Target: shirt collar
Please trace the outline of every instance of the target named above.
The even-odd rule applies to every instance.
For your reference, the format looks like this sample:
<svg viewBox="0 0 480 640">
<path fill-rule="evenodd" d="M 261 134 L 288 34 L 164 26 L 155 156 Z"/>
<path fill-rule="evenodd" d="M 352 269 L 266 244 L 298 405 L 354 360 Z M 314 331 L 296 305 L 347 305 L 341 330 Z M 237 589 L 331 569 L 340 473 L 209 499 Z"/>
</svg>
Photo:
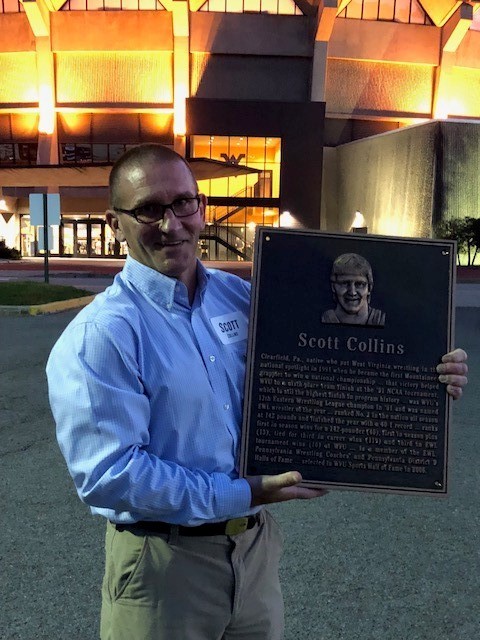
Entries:
<svg viewBox="0 0 480 640">
<path fill-rule="evenodd" d="M 185 285 L 176 279 L 165 275 L 139 262 L 130 256 L 127 256 L 122 272 L 122 279 L 130 283 L 147 297 L 167 310 L 171 309 L 174 303 L 190 308 L 187 291 Z M 207 286 L 210 275 L 201 262 L 197 259 L 197 291 L 202 301 Z"/>
</svg>

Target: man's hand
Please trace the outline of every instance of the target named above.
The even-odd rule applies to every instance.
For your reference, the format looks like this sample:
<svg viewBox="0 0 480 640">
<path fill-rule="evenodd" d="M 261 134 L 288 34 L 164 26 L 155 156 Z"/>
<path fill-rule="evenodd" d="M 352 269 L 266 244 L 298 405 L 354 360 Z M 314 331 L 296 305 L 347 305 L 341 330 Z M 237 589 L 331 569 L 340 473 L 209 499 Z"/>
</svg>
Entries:
<svg viewBox="0 0 480 640">
<path fill-rule="evenodd" d="M 252 494 L 251 506 L 280 502 L 296 499 L 308 499 L 320 497 L 326 495 L 327 491 L 320 489 L 310 489 L 297 486 L 302 480 L 301 474 L 295 470 L 277 475 L 273 475 L 251 476 L 246 478 L 250 486 Z"/>
<path fill-rule="evenodd" d="M 468 367 L 466 363 L 468 355 L 463 349 L 458 348 L 442 356 L 442 363 L 438 365 L 436 369 L 439 374 L 439 382 L 447 384 L 446 391 L 455 399 L 460 398 L 463 392 L 463 388 L 468 382 L 467 374 L 468 372 Z"/>
</svg>

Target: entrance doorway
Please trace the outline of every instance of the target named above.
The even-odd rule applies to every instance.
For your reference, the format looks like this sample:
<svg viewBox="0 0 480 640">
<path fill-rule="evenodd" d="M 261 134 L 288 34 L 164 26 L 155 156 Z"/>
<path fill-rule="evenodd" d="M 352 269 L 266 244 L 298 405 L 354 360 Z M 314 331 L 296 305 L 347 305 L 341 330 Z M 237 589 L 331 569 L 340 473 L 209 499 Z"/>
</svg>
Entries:
<svg viewBox="0 0 480 640">
<path fill-rule="evenodd" d="M 106 224 L 104 220 L 98 219 L 99 220 L 91 219 L 87 221 L 63 221 L 61 228 L 60 251 L 60 255 L 79 257 L 103 257 L 109 254 L 109 247 L 106 242 L 105 229 Z"/>
</svg>

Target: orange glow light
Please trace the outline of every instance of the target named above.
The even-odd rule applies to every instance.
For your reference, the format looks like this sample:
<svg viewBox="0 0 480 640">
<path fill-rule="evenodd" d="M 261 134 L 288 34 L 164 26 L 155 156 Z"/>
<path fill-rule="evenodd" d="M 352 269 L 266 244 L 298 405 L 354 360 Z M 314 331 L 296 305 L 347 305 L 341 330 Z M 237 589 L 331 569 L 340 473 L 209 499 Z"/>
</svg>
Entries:
<svg viewBox="0 0 480 640">
<path fill-rule="evenodd" d="M 40 115 L 38 129 L 40 133 L 49 134 L 49 135 L 53 134 L 55 125 L 55 110 L 51 88 L 47 85 L 41 85 L 39 91 L 39 109 Z"/>
<path fill-rule="evenodd" d="M 174 134 L 180 136 L 186 136 L 186 105 L 187 91 L 185 86 L 181 85 L 175 87 L 174 110 Z"/>
</svg>

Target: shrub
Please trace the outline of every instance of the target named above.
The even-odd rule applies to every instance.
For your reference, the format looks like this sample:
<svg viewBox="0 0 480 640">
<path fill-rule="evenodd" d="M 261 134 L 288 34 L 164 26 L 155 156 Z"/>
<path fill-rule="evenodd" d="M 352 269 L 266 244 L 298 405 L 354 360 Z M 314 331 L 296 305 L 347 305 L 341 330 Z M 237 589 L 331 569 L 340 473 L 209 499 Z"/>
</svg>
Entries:
<svg viewBox="0 0 480 640">
<path fill-rule="evenodd" d="M 14 248 L 7 247 L 4 240 L 0 240 L 0 259 L 8 259 L 19 260 L 21 257 L 21 252 Z"/>
</svg>

